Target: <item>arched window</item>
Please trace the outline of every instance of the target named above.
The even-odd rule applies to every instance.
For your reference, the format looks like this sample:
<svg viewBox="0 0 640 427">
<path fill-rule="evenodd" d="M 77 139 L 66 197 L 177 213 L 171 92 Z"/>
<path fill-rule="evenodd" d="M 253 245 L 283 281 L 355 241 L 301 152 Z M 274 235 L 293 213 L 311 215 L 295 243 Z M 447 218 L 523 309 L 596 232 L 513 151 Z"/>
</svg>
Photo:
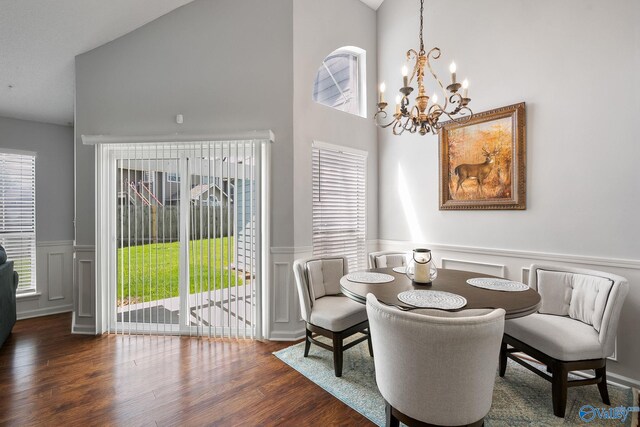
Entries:
<svg viewBox="0 0 640 427">
<path fill-rule="evenodd" d="M 355 47 L 349 46 L 337 49 L 326 57 L 318 69 L 314 83 L 313 92 L 313 100 L 321 104 L 328 106 L 353 114 L 366 117 L 366 84 L 365 79 L 366 61 L 365 50 Z"/>
</svg>

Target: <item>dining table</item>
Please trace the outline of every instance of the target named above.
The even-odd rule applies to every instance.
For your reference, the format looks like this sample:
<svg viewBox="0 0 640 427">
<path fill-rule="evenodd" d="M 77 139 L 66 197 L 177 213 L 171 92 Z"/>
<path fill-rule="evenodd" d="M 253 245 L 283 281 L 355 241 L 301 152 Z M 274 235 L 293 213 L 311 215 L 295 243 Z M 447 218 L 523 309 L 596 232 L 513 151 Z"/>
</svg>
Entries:
<svg viewBox="0 0 640 427">
<path fill-rule="evenodd" d="M 507 319 L 526 316 L 537 311 L 541 303 L 541 295 L 532 288 L 521 291 L 502 291 L 471 286 L 466 280 L 478 278 L 485 278 L 502 279 L 495 276 L 474 272 L 449 269 L 438 269 L 436 278 L 429 284 L 422 284 L 414 282 L 402 272 L 398 272 L 391 268 L 366 269 L 365 272 L 380 273 L 393 276 L 393 280 L 383 283 L 371 283 L 349 280 L 349 275 L 343 276 L 340 281 L 340 288 L 344 295 L 360 303 L 365 304 L 367 294 L 372 293 L 381 303 L 408 310 L 417 308 L 399 300 L 398 295 L 403 292 L 414 290 L 430 290 L 446 292 L 464 297 L 466 301 L 466 305 L 458 309 L 446 311 L 459 311 L 469 309 L 477 309 L 488 308 L 492 309 L 501 308 L 505 310 Z"/>
</svg>

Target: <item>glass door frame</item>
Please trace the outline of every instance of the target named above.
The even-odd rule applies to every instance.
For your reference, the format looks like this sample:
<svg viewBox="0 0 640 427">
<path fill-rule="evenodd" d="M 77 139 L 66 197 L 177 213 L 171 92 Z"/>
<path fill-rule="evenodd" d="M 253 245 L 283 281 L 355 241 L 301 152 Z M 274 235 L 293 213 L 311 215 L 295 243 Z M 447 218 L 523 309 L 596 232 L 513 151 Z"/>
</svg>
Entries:
<svg viewBox="0 0 640 427">
<path fill-rule="evenodd" d="M 129 143 L 141 147 L 140 141 L 128 142 L 126 137 L 121 137 L 116 141 L 105 143 L 97 143 L 96 150 L 96 283 L 95 295 L 96 334 L 116 331 L 116 326 L 112 321 L 117 308 L 114 294 L 117 277 L 117 236 L 116 232 L 117 202 L 116 173 L 116 149 L 111 145 L 115 143 L 124 144 Z M 259 166 L 256 175 L 256 238 L 255 319 L 251 338 L 260 339 L 269 336 L 269 294 L 263 290 L 268 289 L 269 241 L 269 223 L 267 215 L 269 211 L 270 142 L 274 141 L 273 134 L 269 131 L 270 139 L 237 138 L 233 139 L 207 139 L 201 142 L 232 142 L 242 140 L 255 142 L 255 162 Z M 180 220 L 180 264 L 188 268 L 180 268 L 180 309 L 182 313 L 188 313 L 189 277 L 189 221 Z M 189 203 L 184 203 L 184 198 L 188 198 L 189 192 L 188 183 L 191 179 L 181 179 L 180 188 L 180 215 L 189 218 Z M 191 335 L 197 332 L 197 327 L 181 323 L 172 326 L 171 331 L 167 330 L 167 334 Z M 180 169 L 185 170 L 189 155 L 183 153 L 180 157 Z M 138 329 L 137 333 L 153 333 L 153 324 L 147 324 L 146 328 Z M 200 140 L 190 140 L 184 143 L 200 144 Z M 156 142 L 150 138 L 149 143 L 164 144 L 165 141 Z M 181 146 L 183 142 L 174 142 L 174 146 Z"/>
</svg>

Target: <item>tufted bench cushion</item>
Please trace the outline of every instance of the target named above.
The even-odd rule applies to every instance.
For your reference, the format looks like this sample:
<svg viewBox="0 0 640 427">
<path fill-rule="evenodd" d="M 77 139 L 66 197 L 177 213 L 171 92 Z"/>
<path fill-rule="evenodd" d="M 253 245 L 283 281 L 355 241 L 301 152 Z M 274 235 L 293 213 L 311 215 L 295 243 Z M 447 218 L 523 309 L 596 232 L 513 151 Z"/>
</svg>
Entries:
<svg viewBox="0 0 640 427">
<path fill-rule="evenodd" d="M 524 342 L 547 355 L 558 360 L 567 361 L 598 359 L 610 356 L 603 354 L 603 348 L 599 340 L 599 333 L 590 325 L 575 320 L 569 317 L 534 313 L 534 314 L 505 322 L 505 334 Z"/>
</svg>

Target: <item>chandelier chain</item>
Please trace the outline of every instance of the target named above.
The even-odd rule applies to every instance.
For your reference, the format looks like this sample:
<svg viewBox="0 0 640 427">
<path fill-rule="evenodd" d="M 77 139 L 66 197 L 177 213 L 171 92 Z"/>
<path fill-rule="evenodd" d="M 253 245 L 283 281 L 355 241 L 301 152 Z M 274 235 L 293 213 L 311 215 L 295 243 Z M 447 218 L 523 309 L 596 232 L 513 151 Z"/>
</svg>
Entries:
<svg viewBox="0 0 640 427">
<path fill-rule="evenodd" d="M 421 0 L 420 17 L 420 30 L 419 34 L 420 40 L 420 50 L 419 54 L 424 56 L 425 52 L 423 38 L 423 22 L 424 0 Z"/>
</svg>

